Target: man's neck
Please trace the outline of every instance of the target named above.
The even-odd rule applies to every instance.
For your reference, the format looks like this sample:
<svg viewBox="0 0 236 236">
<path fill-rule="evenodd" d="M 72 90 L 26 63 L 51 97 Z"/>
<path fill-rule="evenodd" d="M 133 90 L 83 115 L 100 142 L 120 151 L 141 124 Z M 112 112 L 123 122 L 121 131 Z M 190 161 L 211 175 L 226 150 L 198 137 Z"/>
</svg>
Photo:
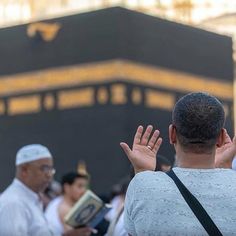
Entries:
<svg viewBox="0 0 236 236">
<path fill-rule="evenodd" d="M 68 206 L 72 207 L 75 203 L 77 201 L 73 201 L 70 197 L 65 194 L 64 194 L 63 198 L 64 196 L 64 201 Z"/>
<path fill-rule="evenodd" d="M 187 152 L 179 151 L 176 153 L 177 159 L 177 166 L 182 168 L 201 169 L 211 169 L 215 168 L 215 153 L 203 154 L 199 154 Z"/>
<path fill-rule="evenodd" d="M 21 176 L 16 176 L 16 180 L 17 179 L 22 183 L 29 189 L 37 194 L 40 192 L 39 190 L 35 188 L 27 181 L 23 178 L 19 177 Z"/>
</svg>

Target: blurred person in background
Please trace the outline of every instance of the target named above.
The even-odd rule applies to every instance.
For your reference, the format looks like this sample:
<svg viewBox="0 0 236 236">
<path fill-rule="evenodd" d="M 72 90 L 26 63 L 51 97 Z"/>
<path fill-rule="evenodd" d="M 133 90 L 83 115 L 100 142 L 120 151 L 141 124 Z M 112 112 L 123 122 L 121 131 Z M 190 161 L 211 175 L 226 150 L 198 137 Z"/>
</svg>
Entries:
<svg viewBox="0 0 236 236">
<path fill-rule="evenodd" d="M 69 172 L 62 176 L 61 182 L 62 190 L 62 196 L 60 196 L 51 201 L 46 209 L 45 214 L 46 218 L 48 221 L 50 226 L 55 234 L 60 235 L 72 229 L 70 226 L 65 224 L 64 219 L 64 218 L 73 206 L 81 197 L 85 192 L 87 189 L 89 180 L 88 179 L 88 175 L 83 175 L 79 174 L 76 172 Z"/>
<path fill-rule="evenodd" d="M 123 206 L 125 197 L 125 195 L 128 185 L 130 181 L 130 175 L 128 175 L 120 180 L 118 183 L 112 186 L 110 197 L 110 204 L 112 205 L 112 209 L 109 211 L 105 217 L 107 221 L 108 220 L 110 222 L 115 218 L 117 214 Z"/>
<path fill-rule="evenodd" d="M 156 160 L 156 171 L 161 171 L 165 172 L 170 170 L 172 167 L 171 161 L 169 159 L 162 155 L 158 154 Z"/>
<path fill-rule="evenodd" d="M 40 195 L 47 187 L 50 183 L 55 172 L 53 165 L 53 159 L 51 154 L 47 147 L 37 144 L 32 144 L 23 147 L 17 152 L 15 166 L 16 164 L 16 175 L 11 185 L 4 191 L 0 197 L 0 236 L 62 236 L 57 234 L 54 234 L 45 217 L 43 211 L 43 204 Z M 90 236 L 92 229 L 85 227 L 78 229 L 73 229 L 62 235 L 66 236 Z"/>
<path fill-rule="evenodd" d="M 44 211 L 48 205 L 52 200 L 56 198 L 62 194 L 62 190 L 61 185 L 60 183 L 53 179 L 49 185 L 41 195 L 41 196 L 43 203 L 43 205 Z"/>
<path fill-rule="evenodd" d="M 117 184 L 113 186 L 113 195 L 114 193 L 116 189 L 116 195 L 114 195 L 112 200 L 111 201 L 112 206 L 113 206 L 112 210 L 108 213 L 106 217 L 110 222 L 109 228 L 108 228 L 106 236 L 128 236 L 127 232 L 124 227 L 124 205 L 125 195 L 129 184 L 131 180 L 134 176 L 134 170 L 131 166 L 129 175 L 124 178 Z"/>
</svg>

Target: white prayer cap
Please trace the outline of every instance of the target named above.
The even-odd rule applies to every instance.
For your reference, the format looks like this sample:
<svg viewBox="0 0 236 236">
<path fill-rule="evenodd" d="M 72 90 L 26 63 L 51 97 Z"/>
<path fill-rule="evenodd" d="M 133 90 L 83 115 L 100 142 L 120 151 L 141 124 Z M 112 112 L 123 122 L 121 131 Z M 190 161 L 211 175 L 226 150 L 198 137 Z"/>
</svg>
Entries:
<svg viewBox="0 0 236 236">
<path fill-rule="evenodd" d="M 37 160 L 47 158 L 52 158 L 52 156 L 48 148 L 40 144 L 33 144 L 24 146 L 20 149 L 19 149 L 16 155 L 16 163 L 15 161 L 16 166 L 21 165 L 21 164 Z"/>
</svg>

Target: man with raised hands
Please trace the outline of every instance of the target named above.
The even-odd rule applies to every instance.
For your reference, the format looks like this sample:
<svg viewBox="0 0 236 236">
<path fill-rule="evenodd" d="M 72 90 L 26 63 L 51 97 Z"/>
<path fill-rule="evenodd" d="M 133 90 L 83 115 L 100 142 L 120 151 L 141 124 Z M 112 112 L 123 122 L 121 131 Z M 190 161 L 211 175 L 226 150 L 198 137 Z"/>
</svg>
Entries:
<svg viewBox="0 0 236 236">
<path fill-rule="evenodd" d="M 172 123 L 169 127 L 169 141 L 173 145 L 176 152 L 177 167 L 173 168 L 174 173 L 201 204 L 216 226 L 221 235 L 236 235 L 235 227 L 236 221 L 236 182 L 236 172 L 228 168 L 232 160 L 236 153 L 236 138 L 232 141 L 224 128 L 225 116 L 222 104 L 214 97 L 204 93 L 190 93 L 180 99 L 176 104 L 172 113 Z M 128 233 L 133 236 L 138 235 L 207 235 L 206 230 L 186 202 L 172 179 L 166 174 L 162 172 L 155 172 L 156 160 L 156 155 L 162 142 L 159 131 L 155 130 L 152 134 L 153 126 L 148 126 L 145 131 L 143 127 L 139 126 L 135 135 L 132 149 L 125 143 L 120 144 L 134 167 L 136 174 L 130 184 L 126 195 L 125 206 L 125 227 Z M 216 168 L 222 166 L 226 168 Z"/>
</svg>

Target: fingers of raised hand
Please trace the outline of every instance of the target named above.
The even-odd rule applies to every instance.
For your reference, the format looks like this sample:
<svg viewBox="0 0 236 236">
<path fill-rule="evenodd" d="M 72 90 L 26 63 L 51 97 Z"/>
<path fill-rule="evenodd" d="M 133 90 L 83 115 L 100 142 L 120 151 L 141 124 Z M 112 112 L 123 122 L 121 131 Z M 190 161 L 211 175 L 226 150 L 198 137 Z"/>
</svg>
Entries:
<svg viewBox="0 0 236 236">
<path fill-rule="evenodd" d="M 162 142 L 162 139 L 158 136 L 160 135 L 160 131 L 159 130 L 155 130 L 152 135 L 153 127 L 152 125 L 148 125 L 144 133 L 143 134 L 144 129 L 142 125 L 138 127 L 134 138 L 133 147 L 133 149 L 135 145 L 140 145 L 145 146 L 149 149 L 154 152 L 157 152 L 159 149 Z M 127 155 L 131 150 L 128 148 L 127 147 L 128 145 L 121 144 L 121 145 L 123 149 L 126 153 Z"/>
<path fill-rule="evenodd" d="M 141 138 L 140 144 L 143 145 L 147 145 L 151 134 L 153 129 L 153 126 L 152 125 L 148 125 L 142 137 Z"/>
<path fill-rule="evenodd" d="M 153 152 L 157 153 L 162 143 L 162 138 L 159 137 L 156 142 L 152 150 Z"/>
<path fill-rule="evenodd" d="M 126 143 L 122 142 L 121 141 L 120 145 L 124 151 L 125 153 L 128 157 L 129 159 L 131 150 L 129 147 Z"/>
<path fill-rule="evenodd" d="M 147 145 L 149 149 L 153 149 L 155 144 L 156 143 L 160 133 L 159 130 L 155 130 L 153 134 L 149 140 Z"/>
<path fill-rule="evenodd" d="M 136 144 L 140 144 L 143 131 L 143 126 L 139 126 L 137 129 L 136 133 L 134 137 L 134 140 L 133 145 Z"/>
</svg>

